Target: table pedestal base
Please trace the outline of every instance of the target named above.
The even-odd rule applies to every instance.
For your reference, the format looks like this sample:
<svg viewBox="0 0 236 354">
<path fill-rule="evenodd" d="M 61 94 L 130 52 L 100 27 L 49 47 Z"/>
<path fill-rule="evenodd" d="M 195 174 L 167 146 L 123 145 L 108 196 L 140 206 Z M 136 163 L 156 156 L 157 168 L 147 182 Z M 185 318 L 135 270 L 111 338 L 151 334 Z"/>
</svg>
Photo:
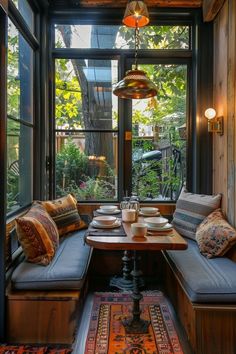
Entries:
<svg viewBox="0 0 236 354">
<path fill-rule="evenodd" d="M 110 287 L 115 287 L 121 290 L 132 290 L 133 288 L 133 281 L 129 279 L 126 279 L 122 277 L 115 276 L 110 279 L 110 284 L 109 282 Z"/>
<path fill-rule="evenodd" d="M 127 319 L 122 321 L 123 325 L 124 325 L 125 331 L 128 334 L 137 334 L 148 333 L 148 328 L 150 324 L 150 321 L 145 321 L 147 320 L 140 319 L 137 321 L 136 322 L 133 318 L 131 319 Z"/>
<path fill-rule="evenodd" d="M 137 269 L 137 255 L 135 250 L 134 249 L 133 266 L 133 272 L 132 270 L 131 274 L 133 277 L 133 289 L 131 297 L 132 297 L 133 301 L 132 318 L 123 320 L 122 322 L 124 326 L 126 333 L 128 334 L 135 333 L 133 334 L 142 333 L 148 333 L 148 329 L 150 322 L 142 319 L 140 317 L 141 312 L 140 305 L 140 301 L 143 297 L 139 290 L 139 280 L 142 273 L 141 271 Z"/>
<path fill-rule="evenodd" d="M 110 279 L 110 284 L 109 282 L 110 287 L 115 287 L 121 290 L 127 291 L 132 290 L 133 290 L 133 278 L 131 275 L 131 268 L 130 264 L 132 259 L 129 251 L 124 251 L 124 253 L 122 259 L 123 265 L 122 272 L 122 276 L 115 276 Z M 138 280 L 138 288 L 142 288 L 146 285 L 142 276 L 142 272 L 140 270 Z M 138 261 L 138 259 L 136 259 L 136 264 Z"/>
</svg>

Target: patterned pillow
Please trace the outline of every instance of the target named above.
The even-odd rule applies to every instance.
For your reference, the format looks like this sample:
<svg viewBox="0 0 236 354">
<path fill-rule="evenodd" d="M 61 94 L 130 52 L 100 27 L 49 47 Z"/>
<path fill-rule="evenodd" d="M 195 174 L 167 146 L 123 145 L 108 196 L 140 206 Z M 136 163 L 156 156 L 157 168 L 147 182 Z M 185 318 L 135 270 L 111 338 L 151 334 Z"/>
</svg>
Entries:
<svg viewBox="0 0 236 354">
<path fill-rule="evenodd" d="M 210 214 L 209 216 L 205 218 L 203 222 L 201 223 L 197 229 L 196 236 L 196 240 L 198 244 L 201 253 L 208 258 L 216 257 L 219 256 L 223 256 L 236 242 L 236 231 L 225 219 L 220 208 Z"/>
<path fill-rule="evenodd" d="M 176 230 L 182 235 L 195 240 L 195 235 L 197 227 L 204 219 L 208 215 L 215 210 L 220 207 L 221 198 L 221 194 L 215 195 L 202 195 L 198 194 L 190 193 L 183 187 L 180 195 L 176 205 L 176 209 L 174 213 L 172 222 Z"/>
<path fill-rule="evenodd" d="M 61 236 L 70 232 L 81 229 L 87 227 L 86 223 L 81 219 L 77 209 L 77 201 L 75 197 L 70 194 L 58 199 L 51 201 L 45 201 L 41 202 L 41 203 L 52 218 L 56 224 L 60 235 Z"/>
<path fill-rule="evenodd" d="M 58 231 L 56 225 L 52 219 L 42 206 L 38 204 L 34 204 L 30 209 L 25 215 L 16 219 L 16 229 L 18 237 L 27 260 L 30 262 L 39 264 L 44 265 L 48 265 L 52 259 L 58 246 L 59 242 L 59 236 Z"/>
</svg>

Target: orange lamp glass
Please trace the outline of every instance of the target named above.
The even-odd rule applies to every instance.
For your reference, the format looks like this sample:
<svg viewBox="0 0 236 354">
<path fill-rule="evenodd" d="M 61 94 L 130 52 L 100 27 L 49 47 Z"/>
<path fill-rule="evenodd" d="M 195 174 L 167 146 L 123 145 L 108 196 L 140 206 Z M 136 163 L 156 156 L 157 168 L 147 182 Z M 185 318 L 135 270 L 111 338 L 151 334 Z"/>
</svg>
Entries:
<svg viewBox="0 0 236 354">
<path fill-rule="evenodd" d="M 149 15 L 147 7 L 144 1 L 142 0 L 134 1 L 136 0 L 129 0 L 129 1 L 126 7 L 125 13 L 123 19 L 123 24 L 129 27 L 142 27 L 146 26 L 149 22 Z"/>
</svg>

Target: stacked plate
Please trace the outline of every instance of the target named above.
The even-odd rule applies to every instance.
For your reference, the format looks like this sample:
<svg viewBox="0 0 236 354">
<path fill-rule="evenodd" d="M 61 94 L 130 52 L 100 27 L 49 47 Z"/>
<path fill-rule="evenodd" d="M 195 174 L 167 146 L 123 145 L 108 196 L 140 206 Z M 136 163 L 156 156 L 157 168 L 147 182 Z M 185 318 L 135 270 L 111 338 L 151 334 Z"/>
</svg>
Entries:
<svg viewBox="0 0 236 354">
<path fill-rule="evenodd" d="M 92 226 L 96 228 L 103 228 L 101 229 L 108 228 L 115 228 L 120 226 L 121 225 L 121 221 L 116 218 L 117 217 L 106 215 L 107 216 L 103 215 L 105 216 L 100 216 L 94 217 L 91 223 Z"/>
<path fill-rule="evenodd" d="M 144 221 L 147 225 L 148 230 L 161 231 L 169 230 L 172 229 L 172 225 L 168 223 L 168 219 L 161 217 L 151 217 L 147 218 L 144 218 Z"/>
<path fill-rule="evenodd" d="M 158 208 L 152 207 L 141 207 L 139 213 L 139 215 L 144 216 L 158 216 L 160 215 L 159 210 Z"/>
<path fill-rule="evenodd" d="M 101 205 L 99 209 L 97 209 L 97 212 L 101 214 L 112 215 L 114 215 L 120 213 L 120 211 L 116 205 Z"/>
</svg>

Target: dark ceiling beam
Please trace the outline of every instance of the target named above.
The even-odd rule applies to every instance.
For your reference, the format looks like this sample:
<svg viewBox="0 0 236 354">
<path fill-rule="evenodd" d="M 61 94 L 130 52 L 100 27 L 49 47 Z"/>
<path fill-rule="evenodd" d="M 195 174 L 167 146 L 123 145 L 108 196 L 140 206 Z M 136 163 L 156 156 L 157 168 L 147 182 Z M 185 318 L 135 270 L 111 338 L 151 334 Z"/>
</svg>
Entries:
<svg viewBox="0 0 236 354">
<path fill-rule="evenodd" d="M 6 13 L 8 8 L 8 4 L 7 0 L 0 0 L 0 7 L 2 7 L 2 8 Z"/>
<path fill-rule="evenodd" d="M 77 7 L 82 8 L 95 7 L 124 8 L 126 5 L 128 0 L 115 0 L 117 1 L 111 0 L 50 0 L 50 8 L 65 7 Z M 147 7 L 174 7 L 193 8 L 197 8 L 202 6 L 202 0 L 146 0 Z"/>
<path fill-rule="evenodd" d="M 214 20 L 216 16 L 220 10 L 223 5 L 225 1 L 226 0 L 203 0 L 203 18 L 204 22 L 208 22 Z"/>
</svg>

